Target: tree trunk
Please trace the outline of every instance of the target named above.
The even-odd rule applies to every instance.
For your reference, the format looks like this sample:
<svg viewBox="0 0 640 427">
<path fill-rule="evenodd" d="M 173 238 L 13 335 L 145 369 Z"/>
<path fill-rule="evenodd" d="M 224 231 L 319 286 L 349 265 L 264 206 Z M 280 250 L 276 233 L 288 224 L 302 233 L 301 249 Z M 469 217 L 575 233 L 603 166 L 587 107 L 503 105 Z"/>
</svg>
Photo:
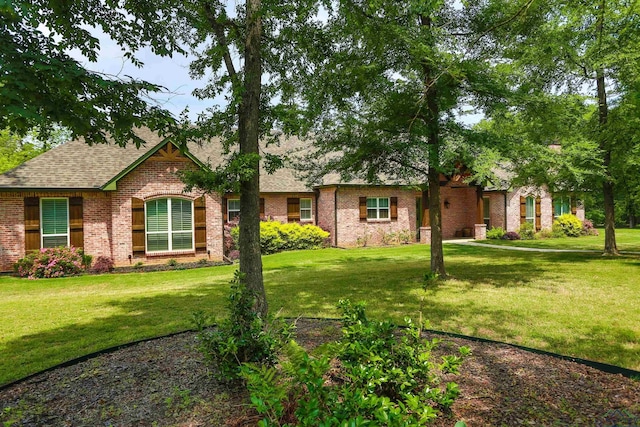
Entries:
<svg viewBox="0 0 640 427">
<path fill-rule="evenodd" d="M 424 95 L 426 99 L 428 113 L 426 119 L 426 123 L 428 130 L 428 173 L 429 195 L 429 211 L 431 231 L 430 259 L 431 272 L 442 277 L 446 277 L 442 243 L 442 228 L 440 198 L 440 184 L 439 173 L 440 161 L 439 150 L 440 146 L 439 135 L 439 115 L 438 94 L 436 88 L 436 82 L 432 65 L 427 58 L 423 64 L 424 78 Z M 429 16 L 421 15 L 419 24 L 431 30 L 432 22 Z"/>
<path fill-rule="evenodd" d="M 259 184 L 260 180 L 259 167 L 259 110 L 261 91 L 261 83 L 262 69 L 260 48 L 261 44 L 262 26 L 260 14 L 261 0 L 247 0 L 246 5 L 247 14 L 246 19 L 246 28 L 244 90 L 239 111 L 239 120 L 238 129 L 240 152 L 243 157 L 251 162 L 254 172 L 251 178 L 240 182 L 240 209 L 241 213 L 239 225 L 240 271 L 243 275 L 246 287 L 256 295 L 254 310 L 264 318 L 268 310 L 263 280 L 260 245 Z"/>
<path fill-rule="evenodd" d="M 611 163 L 611 147 L 606 137 L 608 116 L 608 109 L 606 93 L 605 78 L 603 69 L 597 69 L 597 90 L 599 110 L 599 146 L 603 153 L 603 163 L 604 173 L 603 190 L 604 202 L 605 224 L 605 240 L 604 255 L 619 255 L 616 243 L 615 232 L 614 186 L 610 171 Z"/>
</svg>

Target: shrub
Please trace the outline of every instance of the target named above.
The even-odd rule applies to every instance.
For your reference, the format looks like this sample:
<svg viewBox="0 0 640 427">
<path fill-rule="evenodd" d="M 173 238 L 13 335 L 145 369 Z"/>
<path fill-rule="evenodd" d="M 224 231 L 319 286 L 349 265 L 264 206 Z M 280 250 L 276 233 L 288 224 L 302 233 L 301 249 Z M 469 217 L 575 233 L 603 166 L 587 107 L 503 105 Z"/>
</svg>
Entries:
<svg viewBox="0 0 640 427">
<path fill-rule="evenodd" d="M 586 219 L 582 222 L 582 229 L 581 233 L 582 235 L 593 236 L 597 236 L 599 235 L 598 231 L 594 226 L 594 225 L 590 220 Z"/>
<path fill-rule="evenodd" d="M 228 222 L 224 224 L 223 231 L 223 238 L 224 252 L 227 256 L 233 251 L 238 249 L 238 239 L 239 235 L 238 224 L 237 222 Z"/>
<path fill-rule="evenodd" d="M 552 238 L 554 237 L 553 233 L 551 229 L 545 228 L 535 233 L 534 238 L 537 239 L 547 239 Z"/>
<path fill-rule="evenodd" d="M 495 227 L 488 230 L 487 229 L 486 235 L 487 239 L 491 239 L 496 240 L 501 239 L 505 233 L 504 229 L 501 227 Z"/>
<path fill-rule="evenodd" d="M 262 254 L 270 254 L 288 250 L 305 249 L 314 249 L 322 247 L 329 236 L 329 233 L 316 226 L 310 224 L 304 225 L 297 223 L 282 223 L 278 221 L 262 221 L 260 224 L 260 242 Z M 233 240 L 237 243 L 239 235 L 239 227 L 234 227 L 230 231 Z"/>
<path fill-rule="evenodd" d="M 562 214 L 554 221 L 552 229 L 554 233 L 561 234 L 565 236 L 572 237 L 578 237 L 582 232 L 583 223 L 574 215 L 570 214 Z"/>
<path fill-rule="evenodd" d="M 93 257 L 92 255 L 85 254 L 84 251 L 80 250 L 82 261 L 81 260 L 82 267 L 85 271 L 90 269 L 91 265 L 92 265 Z"/>
<path fill-rule="evenodd" d="M 424 425 L 437 417 L 439 410 L 449 409 L 459 394 L 458 386 L 454 382 L 440 383 L 441 373 L 458 373 L 464 357 L 470 354 L 469 348 L 461 347 L 458 355 L 443 355 L 439 364 L 434 361 L 430 352 L 438 345 L 438 340 L 426 340 L 421 337 L 421 325 L 417 325 L 406 319 L 407 328 L 400 330 L 390 322 L 374 322 L 366 318 L 363 304 L 352 304 L 348 301 L 339 301 L 342 312 L 343 336 L 339 342 L 325 347 L 318 357 L 312 357 L 293 341 L 285 349 L 286 360 L 281 361 L 280 369 L 244 365 L 241 373 L 246 380 L 253 405 L 264 418 L 258 426 L 317 426 L 320 419 L 324 425 L 338 426 L 365 425 L 406 426 Z"/>
<path fill-rule="evenodd" d="M 113 271 L 114 267 L 114 263 L 112 259 L 108 257 L 103 256 L 99 256 L 96 260 L 91 269 L 92 272 L 97 273 L 105 273 Z"/>
<path fill-rule="evenodd" d="M 197 336 L 199 343 L 198 347 L 205 357 L 206 361 L 213 366 L 219 379 L 231 381 L 238 379 L 242 363 L 250 362 L 265 365 L 271 365 L 275 363 L 279 352 L 283 345 L 290 340 L 292 327 L 283 320 L 270 316 L 266 319 L 262 319 L 253 309 L 256 297 L 252 292 L 247 289 L 243 282 L 241 274 L 237 270 L 231 284 L 231 292 L 227 301 L 229 316 L 220 322 L 216 329 L 207 329 L 209 318 L 202 312 L 194 313 L 194 322 L 198 331 Z"/>
<path fill-rule="evenodd" d="M 516 232 L 511 231 L 504 234 L 502 237 L 503 240 L 519 240 L 521 239 L 520 235 Z"/>
<path fill-rule="evenodd" d="M 83 254 L 81 250 L 74 247 L 59 247 L 55 248 L 43 248 L 38 251 L 31 252 L 17 262 L 14 266 L 14 270 L 22 277 L 27 277 L 31 279 L 60 277 L 77 274 L 83 271 L 82 265 L 83 261 Z"/>
<path fill-rule="evenodd" d="M 521 224 L 519 230 L 520 238 L 523 240 L 533 240 L 535 235 L 535 229 L 533 224 L 529 222 L 526 222 Z"/>
<path fill-rule="evenodd" d="M 172 258 L 167 261 L 167 265 L 172 267 L 176 267 L 178 265 L 178 261 L 177 260 Z"/>
</svg>

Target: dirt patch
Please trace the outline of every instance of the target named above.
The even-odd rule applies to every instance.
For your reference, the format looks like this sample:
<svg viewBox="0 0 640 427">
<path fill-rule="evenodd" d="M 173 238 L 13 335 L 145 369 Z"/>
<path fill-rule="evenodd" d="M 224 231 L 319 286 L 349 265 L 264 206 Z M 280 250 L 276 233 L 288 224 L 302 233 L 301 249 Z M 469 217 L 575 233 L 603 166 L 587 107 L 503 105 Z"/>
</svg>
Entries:
<svg viewBox="0 0 640 427">
<path fill-rule="evenodd" d="M 216 381 L 195 348 L 195 336 L 192 332 L 174 336 L 141 343 L 70 366 L 39 375 L 0 392 L 0 421 L 7 426 L 201 426 L 256 425 L 245 391 Z M 465 420 L 469 426 L 530 426 L 534 425 L 573 426 L 640 426 L 640 381 L 600 371 L 583 365 L 502 345 L 473 342 L 458 338 L 444 338 L 441 344 L 443 351 L 450 351 L 451 347 L 466 345 L 472 348 L 473 356 L 466 360 L 460 376 L 456 378 L 462 393 L 449 414 L 442 414 L 434 426 L 453 426 L 457 420 Z M 297 340 L 308 349 L 337 338 L 341 331 L 336 321 L 299 319 L 297 323 Z"/>
</svg>

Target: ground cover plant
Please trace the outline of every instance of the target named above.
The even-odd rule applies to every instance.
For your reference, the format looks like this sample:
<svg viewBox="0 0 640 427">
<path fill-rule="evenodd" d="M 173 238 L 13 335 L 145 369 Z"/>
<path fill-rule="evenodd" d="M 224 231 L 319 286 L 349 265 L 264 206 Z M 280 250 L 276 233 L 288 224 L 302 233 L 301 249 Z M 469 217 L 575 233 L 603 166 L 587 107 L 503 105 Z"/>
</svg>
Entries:
<svg viewBox="0 0 640 427">
<path fill-rule="evenodd" d="M 637 256 L 603 257 L 598 253 L 528 253 L 458 245 L 446 245 L 447 264 L 452 279 L 433 283 L 424 292 L 422 285 L 428 262 L 428 245 L 406 245 L 396 247 L 295 251 L 265 256 L 264 265 L 267 294 L 271 309 L 289 317 L 337 317 L 336 301 L 346 298 L 367 302 L 369 317 L 400 322 L 406 316 L 417 317 L 423 297 L 424 315 L 433 328 L 520 344 L 567 355 L 600 361 L 640 370 L 640 315 L 638 308 L 640 261 Z M 123 343 L 191 328 L 192 313 L 203 309 L 222 314 L 235 266 L 222 266 L 180 271 L 83 276 L 33 281 L 5 276 L 0 278 L 0 385 L 70 359 Z M 553 239 L 559 242 L 602 238 L 594 236 L 576 239 Z"/>
</svg>

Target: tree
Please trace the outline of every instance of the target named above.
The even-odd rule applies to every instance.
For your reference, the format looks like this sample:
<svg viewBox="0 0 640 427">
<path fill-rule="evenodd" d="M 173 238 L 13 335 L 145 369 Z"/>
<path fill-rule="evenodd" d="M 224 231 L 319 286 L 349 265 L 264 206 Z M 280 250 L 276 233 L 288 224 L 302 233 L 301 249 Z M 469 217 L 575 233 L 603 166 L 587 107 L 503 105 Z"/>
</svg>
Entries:
<svg viewBox="0 0 640 427">
<path fill-rule="evenodd" d="M 517 83 L 522 102 L 519 108 L 529 118 L 540 112 L 530 100 L 535 99 L 542 93 L 559 94 L 591 94 L 592 104 L 596 106 L 590 120 L 589 139 L 597 143 L 602 174 L 599 180 L 603 195 L 605 219 L 605 241 L 604 254 L 618 254 L 615 236 L 615 219 L 614 196 L 616 181 L 613 175 L 616 145 L 616 140 L 610 116 L 611 104 L 616 105 L 637 81 L 639 67 L 640 29 L 640 5 L 636 2 L 629 2 L 622 0 L 587 0 L 579 2 L 551 1 L 537 4 L 518 28 L 510 32 L 502 34 L 506 57 L 513 61 L 517 68 L 522 70 Z"/>
<path fill-rule="evenodd" d="M 69 132 L 65 129 L 58 126 L 54 126 L 47 139 L 43 139 L 38 129 L 33 129 L 23 138 L 18 137 L 7 130 L 0 131 L 0 174 L 10 170 L 69 139 Z"/>
<path fill-rule="evenodd" d="M 301 84 L 307 89 L 305 99 L 310 117 L 320 118 L 320 124 L 312 128 L 318 151 L 313 154 L 314 159 L 326 158 L 318 175 L 331 171 L 339 171 L 345 178 L 364 173 L 369 182 L 380 182 L 381 178 L 412 179 L 428 183 L 428 201 L 431 232 L 431 272 L 442 276 L 446 274 L 443 255 L 440 201 L 440 173 L 451 174 L 455 169 L 455 161 L 445 162 L 442 156 L 448 141 L 471 144 L 470 132 L 458 123 L 458 113 L 472 103 L 479 108 L 489 111 L 501 103 L 506 92 L 505 80 L 500 71 L 495 51 L 489 39 L 491 28 L 504 25 L 522 13 L 524 6 L 499 9 L 494 2 L 469 2 L 441 1 L 426 2 L 417 0 L 401 2 L 346 0 L 338 2 L 329 17 L 331 39 L 319 50 L 325 52 L 319 64 L 312 68 L 310 77 Z"/>
<path fill-rule="evenodd" d="M 157 10 L 152 2 L 128 2 L 124 4 L 116 0 L 89 0 L 78 2 L 59 0 L 4 1 L 0 5 L 0 121 L 0 129 L 7 129 L 20 136 L 37 126 L 45 138 L 56 123 L 68 128 L 74 137 L 84 137 L 88 143 L 105 143 L 108 135 L 121 145 L 132 142 L 138 145 L 144 143 L 134 132 L 135 127 L 146 126 L 152 129 L 167 132 L 177 123 L 170 113 L 157 106 L 150 105 L 151 95 L 164 89 L 149 82 L 119 76 L 108 76 L 91 70 L 71 57 L 68 52 L 76 48 L 90 62 L 95 62 L 99 51 L 99 41 L 91 33 L 91 28 L 100 28 L 125 50 L 125 56 L 135 64 L 141 65 L 135 58 L 135 50 L 149 45 L 157 54 L 166 55 L 182 51 L 170 29 L 165 25 L 162 10 Z"/>
</svg>

